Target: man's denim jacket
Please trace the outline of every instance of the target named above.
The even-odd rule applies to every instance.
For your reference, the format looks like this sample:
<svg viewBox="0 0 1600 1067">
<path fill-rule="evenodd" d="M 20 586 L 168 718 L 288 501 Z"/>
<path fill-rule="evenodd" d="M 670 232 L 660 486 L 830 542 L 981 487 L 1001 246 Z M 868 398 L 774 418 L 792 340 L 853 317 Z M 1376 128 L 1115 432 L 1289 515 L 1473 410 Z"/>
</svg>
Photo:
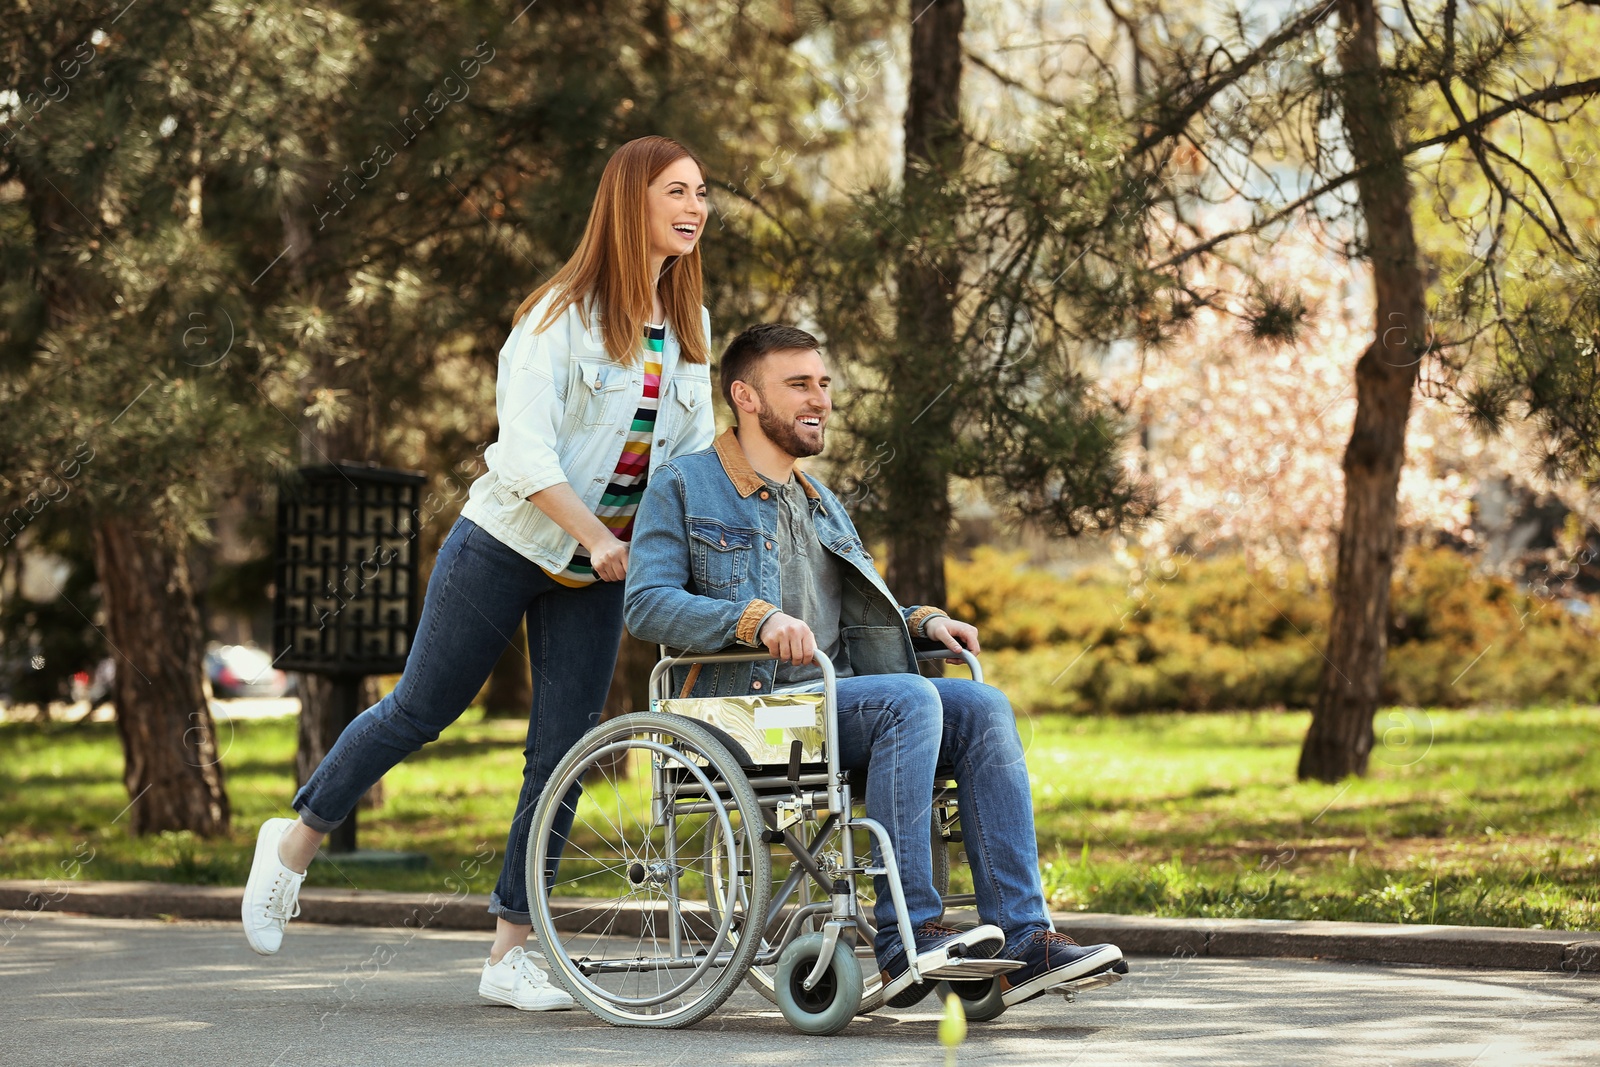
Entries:
<svg viewBox="0 0 1600 1067">
<path fill-rule="evenodd" d="M 713 448 L 676 457 L 652 474 L 636 518 L 630 553 L 625 602 L 626 627 L 638 638 L 688 652 L 712 652 L 740 646 L 758 649 L 757 630 L 781 602 L 780 561 L 775 551 L 779 503 L 761 476 L 751 467 L 731 428 L 716 440 Z M 854 674 L 914 673 L 917 669 L 912 640 L 931 617 L 945 614 L 935 607 L 901 608 L 894 600 L 839 499 L 816 479 L 798 474 L 820 542 L 843 563 L 840 636 Z M 701 697 L 771 692 L 776 662 L 710 664 L 694 674 L 690 696 Z M 689 668 L 674 669 L 673 692 L 680 693 Z"/>
</svg>

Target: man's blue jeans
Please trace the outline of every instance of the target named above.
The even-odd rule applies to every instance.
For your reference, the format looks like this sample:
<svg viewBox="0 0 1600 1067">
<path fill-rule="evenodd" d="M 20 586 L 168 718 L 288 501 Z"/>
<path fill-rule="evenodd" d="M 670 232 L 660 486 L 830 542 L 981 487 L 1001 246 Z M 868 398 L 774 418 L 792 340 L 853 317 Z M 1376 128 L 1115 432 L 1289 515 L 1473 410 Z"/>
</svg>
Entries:
<svg viewBox="0 0 1600 1067">
<path fill-rule="evenodd" d="M 1009 949 L 1036 931 L 1051 928 L 1040 879 L 1030 786 L 1022 747 L 1009 702 L 998 689 L 966 679 L 893 674 L 843 678 L 838 681 L 841 762 L 849 769 L 867 768 L 867 814 L 886 827 L 895 853 L 912 928 L 939 916 L 942 907 L 932 881 L 931 804 L 936 768 L 954 770 L 964 844 L 971 868 L 980 919 L 1002 928 Z M 875 877 L 876 957 L 882 962 L 899 950 L 900 936 L 886 878 Z"/>
<path fill-rule="evenodd" d="M 393 692 L 351 722 L 292 803 L 308 826 L 326 833 L 343 822 L 369 787 L 408 755 L 432 741 L 468 707 L 525 616 L 533 691 L 522 788 L 489 911 L 512 923 L 531 923 L 526 883 L 526 851 L 533 810 L 555 765 L 588 729 L 598 724 L 610 684 L 622 629 L 623 582 L 599 582 L 577 590 L 553 581 L 542 569 L 463 517 L 451 528 L 437 556 L 427 588 L 418 629 L 401 678 Z M 571 804 L 556 827 L 563 840 L 571 825 Z"/>
</svg>

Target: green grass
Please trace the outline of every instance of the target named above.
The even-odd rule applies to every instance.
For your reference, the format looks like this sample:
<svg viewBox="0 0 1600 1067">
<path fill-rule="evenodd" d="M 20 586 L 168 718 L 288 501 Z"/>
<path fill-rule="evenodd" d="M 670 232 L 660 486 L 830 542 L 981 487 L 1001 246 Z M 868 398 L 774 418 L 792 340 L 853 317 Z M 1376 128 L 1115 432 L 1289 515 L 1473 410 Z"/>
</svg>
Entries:
<svg viewBox="0 0 1600 1067">
<path fill-rule="evenodd" d="M 1600 708 L 1575 707 L 1510 711 L 1391 711 L 1380 714 L 1370 777 L 1332 785 L 1295 783 L 1293 774 L 1308 717 L 1305 713 L 1186 715 L 1080 720 L 1036 717 L 1030 749 L 1045 886 L 1057 908 L 1158 915 L 1350 920 L 1593 929 L 1600 918 L 1600 744 Z"/>
<path fill-rule="evenodd" d="M 1096 719 L 1037 716 L 1021 720 L 1033 778 L 1043 880 L 1055 908 L 1180 916 L 1315 918 L 1583 929 L 1600 926 L 1600 708 L 1582 706 L 1498 711 L 1385 712 L 1370 777 L 1334 785 L 1295 783 L 1294 770 L 1305 713 L 1185 714 Z M 111 725 L 0 724 L 0 876 L 16 878 L 146 879 L 207 884 L 243 884 L 258 822 L 288 812 L 294 739 L 292 719 L 220 724 L 235 830 L 228 838 L 208 840 L 171 833 L 136 840 L 126 833 L 120 750 Z M 487 892 L 494 884 L 520 779 L 524 726 L 471 713 L 432 746 L 389 773 L 382 810 L 361 812 L 362 846 L 425 851 L 435 866 L 422 872 L 366 871 L 313 864 L 310 884 L 351 888 Z"/>
</svg>

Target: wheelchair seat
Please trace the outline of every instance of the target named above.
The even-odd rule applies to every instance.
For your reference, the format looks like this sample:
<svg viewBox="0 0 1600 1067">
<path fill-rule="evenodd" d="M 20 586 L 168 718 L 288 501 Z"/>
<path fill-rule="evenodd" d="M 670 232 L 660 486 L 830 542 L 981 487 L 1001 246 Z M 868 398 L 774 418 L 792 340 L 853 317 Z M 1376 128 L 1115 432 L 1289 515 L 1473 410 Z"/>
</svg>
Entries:
<svg viewBox="0 0 1600 1067">
<path fill-rule="evenodd" d="M 744 768 L 753 780 L 762 781 L 773 779 L 786 779 L 791 769 L 785 764 L 745 764 Z M 846 779 L 858 801 L 865 797 L 869 771 L 864 768 L 851 768 L 844 771 Z M 954 769 L 947 767 L 937 767 L 934 776 L 934 789 L 954 789 L 956 785 Z M 827 775 L 827 766 L 823 763 L 801 763 L 798 770 L 802 777 Z"/>
</svg>

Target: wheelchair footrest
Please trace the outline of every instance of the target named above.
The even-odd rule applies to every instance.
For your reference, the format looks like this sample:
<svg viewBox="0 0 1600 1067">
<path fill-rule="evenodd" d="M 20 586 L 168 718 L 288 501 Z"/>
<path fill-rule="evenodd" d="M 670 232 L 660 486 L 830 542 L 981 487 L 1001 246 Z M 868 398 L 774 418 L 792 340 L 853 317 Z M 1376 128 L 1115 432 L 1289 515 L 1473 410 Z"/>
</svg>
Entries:
<svg viewBox="0 0 1600 1067">
<path fill-rule="evenodd" d="M 1019 969 L 1024 965 L 1021 961 L 993 958 L 966 958 L 956 957 L 940 966 L 932 968 L 919 968 L 924 979 L 976 979 L 993 977 Z"/>
<path fill-rule="evenodd" d="M 1122 980 L 1122 975 L 1111 970 L 1102 972 L 1066 982 L 1050 988 L 1047 992 L 1061 995 L 1070 1000 L 1078 993 L 1085 992 L 1114 984 Z"/>
</svg>

